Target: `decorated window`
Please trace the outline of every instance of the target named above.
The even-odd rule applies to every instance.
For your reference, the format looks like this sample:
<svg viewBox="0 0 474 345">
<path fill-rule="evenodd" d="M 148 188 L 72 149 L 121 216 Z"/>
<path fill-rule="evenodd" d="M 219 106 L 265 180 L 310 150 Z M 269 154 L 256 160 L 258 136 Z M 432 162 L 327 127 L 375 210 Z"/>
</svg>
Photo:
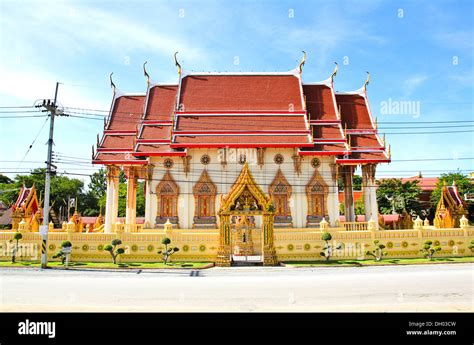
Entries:
<svg viewBox="0 0 474 345">
<path fill-rule="evenodd" d="M 209 220 L 211 217 L 215 223 L 215 198 L 217 193 L 217 189 L 215 185 L 205 169 L 193 189 L 193 193 L 195 198 L 195 223 L 198 222 L 198 223 L 202 220 Z"/>
<path fill-rule="evenodd" d="M 308 203 L 308 217 L 317 220 L 321 220 L 322 218 L 327 216 L 327 207 L 326 205 L 328 188 L 326 184 L 320 174 L 316 170 L 313 176 L 306 187 L 306 192 Z"/>
<path fill-rule="evenodd" d="M 270 185 L 269 190 L 269 194 L 272 199 L 275 209 L 275 222 L 285 221 L 291 221 L 291 211 L 289 207 L 289 200 L 291 196 L 292 191 L 292 187 L 286 179 L 282 171 L 279 169 L 273 181 Z"/>
<path fill-rule="evenodd" d="M 158 211 L 157 218 L 167 220 L 165 219 L 173 218 L 177 219 L 178 215 L 177 208 L 177 204 L 179 192 L 179 188 L 178 186 L 172 177 L 169 171 L 166 171 L 165 175 L 158 185 L 156 189 L 157 196 L 158 202 Z"/>
</svg>

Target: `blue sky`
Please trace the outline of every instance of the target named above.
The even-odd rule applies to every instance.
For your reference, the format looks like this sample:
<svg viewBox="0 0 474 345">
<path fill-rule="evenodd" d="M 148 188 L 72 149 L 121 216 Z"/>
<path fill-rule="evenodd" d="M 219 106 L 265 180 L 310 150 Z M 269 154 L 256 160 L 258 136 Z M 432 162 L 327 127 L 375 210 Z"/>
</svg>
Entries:
<svg viewBox="0 0 474 345">
<path fill-rule="evenodd" d="M 144 93 L 146 85 L 141 66 L 145 60 L 152 79 L 159 82 L 177 82 L 177 74 L 171 54 L 177 50 L 184 69 L 204 71 L 283 71 L 293 69 L 301 58 L 301 49 L 309 53 L 303 74 L 304 82 L 314 82 L 326 79 L 332 71 L 336 60 L 341 65 L 335 81 L 337 91 L 351 91 L 361 87 L 369 70 L 372 77 L 368 90 L 373 114 L 377 116 L 381 132 L 409 132 L 413 135 L 386 134 L 392 146 L 393 163 L 379 167 L 379 176 L 413 176 L 420 170 L 428 177 L 457 169 L 474 170 L 473 161 L 458 158 L 473 157 L 474 137 L 472 131 L 474 123 L 426 124 L 416 125 L 417 121 L 473 121 L 473 3 L 469 1 L 218 1 L 83 1 L 79 2 L 13 1 L 0 0 L 0 107 L 32 104 L 36 99 L 53 98 L 56 80 L 61 82 L 58 98 L 60 104 L 70 107 L 97 109 L 110 108 L 111 93 L 107 76 L 113 71 L 115 83 L 123 91 Z M 16 114 L 0 113 L 0 171 L 26 170 L 42 164 L 29 161 L 45 161 L 48 129 L 46 125 L 23 163 L 4 161 L 20 161 L 43 124 L 44 118 L 9 119 L 4 117 Z M 88 158 L 97 135 L 102 129 L 102 121 L 63 117 L 57 119 L 55 130 L 55 150 L 65 155 Z M 382 104 L 406 101 L 419 105 L 420 113 L 384 114 Z M 88 166 L 74 167 L 60 164 L 60 170 L 82 173 L 92 171 Z M 415 158 L 449 158 L 445 161 L 397 162 Z M 457 133 L 416 134 L 428 131 L 459 131 Z M 386 128 L 417 125 L 420 129 L 388 129 Z M 462 127 L 430 128 L 445 125 Z M 405 122 L 400 125 L 383 122 Z"/>
</svg>

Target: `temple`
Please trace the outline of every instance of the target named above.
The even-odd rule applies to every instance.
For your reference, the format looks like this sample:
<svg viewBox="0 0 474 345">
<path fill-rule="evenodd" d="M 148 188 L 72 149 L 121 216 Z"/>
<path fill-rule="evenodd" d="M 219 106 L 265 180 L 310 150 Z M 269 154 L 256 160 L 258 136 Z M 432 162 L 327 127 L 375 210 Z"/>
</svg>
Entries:
<svg viewBox="0 0 474 345">
<path fill-rule="evenodd" d="M 336 92 L 334 86 L 337 69 L 326 79 L 320 82 L 306 83 L 302 80 L 304 57 L 299 66 L 287 72 L 217 73 L 185 71 L 175 59 L 178 70 L 177 84 L 161 84 L 153 82 L 143 66 L 148 88 L 143 94 L 123 94 L 113 84 L 113 98 L 110 113 L 104 125 L 104 132 L 93 153 L 93 163 L 107 166 L 107 202 L 105 218 L 105 232 L 110 232 L 117 221 L 118 189 L 118 172 L 123 169 L 128 179 L 126 221 L 125 227 L 134 227 L 136 217 L 136 193 L 137 179 L 144 179 L 146 191 L 145 228 L 161 228 L 168 219 L 176 227 L 185 229 L 218 228 L 221 222 L 218 215 L 221 206 L 221 197 L 227 195 L 243 170 L 245 163 L 253 176 L 256 185 L 270 197 L 274 210 L 274 226 L 288 228 L 318 227 L 323 219 L 332 226 L 339 226 L 338 176 L 344 181 L 344 214 L 346 223 L 355 221 L 352 179 L 356 167 L 361 166 L 366 220 L 378 220 L 375 178 L 377 164 L 390 162 L 390 154 L 383 139 L 378 134 L 376 122 L 370 108 L 367 92 L 368 79 L 360 89 L 352 92 Z M 256 219 L 256 226 L 260 226 L 261 219 Z"/>
</svg>

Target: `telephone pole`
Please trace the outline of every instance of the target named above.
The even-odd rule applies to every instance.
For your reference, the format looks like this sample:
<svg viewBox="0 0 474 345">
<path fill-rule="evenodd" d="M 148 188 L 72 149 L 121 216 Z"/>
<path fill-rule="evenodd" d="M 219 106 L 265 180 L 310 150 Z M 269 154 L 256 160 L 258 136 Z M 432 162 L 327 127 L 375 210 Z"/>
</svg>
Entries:
<svg viewBox="0 0 474 345">
<path fill-rule="evenodd" d="M 55 117 L 57 114 L 57 96 L 58 92 L 59 82 L 57 82 L 56 85 L 54 100 L 51 104 L 51 100 L 43 100 L 43 104 L 36 106 L 45 108 L 45 111 L 50 111 L 50 127 L 48 143 L 48 152 L 46 164 L 45 191 L 44 197 L 43 214 L 43 224 L 41 227 L 42 242 L 41 261 L 41 265 L 42 269 L 47 268 L 47 249 L 48 233 L 49 223 L 50 201 L 50 187 L 52 171 L 52 156 L 53 144 L 54 122 Z"/>
</svg>

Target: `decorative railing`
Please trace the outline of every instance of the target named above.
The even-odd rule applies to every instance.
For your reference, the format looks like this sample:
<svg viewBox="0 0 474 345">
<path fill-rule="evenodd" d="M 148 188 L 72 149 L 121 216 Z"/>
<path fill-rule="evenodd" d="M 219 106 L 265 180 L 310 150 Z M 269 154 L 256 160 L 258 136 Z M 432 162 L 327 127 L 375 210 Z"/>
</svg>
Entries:
<svg viewBox="0 0 474 345">
<path fill-rule="evenodd" d="M 368 230 L 368 222 L 343 222 L 341 224 L 345 231 L 364 231 Z"/>
</svg>

